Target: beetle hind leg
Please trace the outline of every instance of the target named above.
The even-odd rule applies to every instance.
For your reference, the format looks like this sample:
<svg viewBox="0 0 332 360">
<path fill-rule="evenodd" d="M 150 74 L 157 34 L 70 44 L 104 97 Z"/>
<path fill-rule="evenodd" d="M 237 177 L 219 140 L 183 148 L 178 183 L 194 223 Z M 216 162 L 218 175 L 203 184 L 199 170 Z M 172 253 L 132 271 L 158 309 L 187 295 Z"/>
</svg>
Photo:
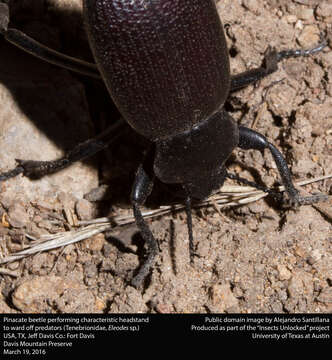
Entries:
<svg viewBox="0 0 332 360">
<path fill-rule="evenodd" d="M 0 32 L 6 41 L 30 54 L 54 65 L 82 74 L 98 79 L 102 78 L 96 65 L 61 53 L 50 48 L 36 41 L 18 29 L 12 28 L 8 26 L 10 21 L 10 11 L 6 0 L 0 0 Z"/>
<path fill-rule="evenodd" d="M 294 49 L 286 50 L 278 52 L 273 48 L 270 47 L 266 50 L 262 66 L 237 74 L 231 76 L 231 87 L 230 91 L 235 91 L 242 88 L 254 83 L 275 72 L 278 68 L 278 63 L 284 59 L 300 57 L 306 57 L 317 53 L 322 51 L 327 45 L 327 41 L 321 36 L 321 42 L 314 47 L 307 49 Z"/>
</svg>

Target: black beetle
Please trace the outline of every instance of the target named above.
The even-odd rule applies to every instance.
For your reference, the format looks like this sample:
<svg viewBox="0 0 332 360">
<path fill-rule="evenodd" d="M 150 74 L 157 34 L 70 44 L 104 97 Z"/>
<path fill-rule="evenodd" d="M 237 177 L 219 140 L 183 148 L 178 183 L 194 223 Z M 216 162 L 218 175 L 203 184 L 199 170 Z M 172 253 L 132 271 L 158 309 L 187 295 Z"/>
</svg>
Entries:
<svg viewBox="0 0 332 360">
<path fill-rule="evenodd" d="M 84 18 L 89 41 L 97 66 L 64 56 L 44 47 L 17 30 L 8 28 L 9 14 L 7 4 L 0 3 L 0 30 L 6 39 L 27 51 L 48 61 L 98 78 L 100 73 L 112 98 L 126 121 L 139 133 L 151 141 L 151 146 L 137 172 L 131 196 L 136 223 L 148 247 L 148 256 L 137 274 L 132 280 L 132 286 L 140 286 L 152 267 L 158 249 L 157 242 L 143 218 L 140 209 L 151 192 L 155 177 L 165 184 L 176 184 L 182 186 L 187 208 L 189 237 L 192 244 L 192 229 L 190 207 L 192 199 L 204 199 L 223 184 L 227 175 L 225 163 L 235 147 L 260 150 L 270 149 L 291 202 L 295 204 L 320 200 L 317 196 L 305 198 L 300 197 L 292 182 L 290 172 L 282 155 L 264 136 L 246 127 L 238 126 L 223 107 L 230 92 L 248 85 L 277 70 L 278 61 L 289 57 L 304 56 L 323 50 L 325 42 L 307 51 L 295 50 L 277 52 L 271 48 L 267 51 L 263 66 L 234 76 L 230 74 L 229 56 L 223 28 L 217 12 L 214 0 L 84 0 Z M 65 160 L 50 162 L 20 161 L 17 168 L 0 176 L 0 180 L 23 173 L 28 176 L 52 171 L 101 149 L 105 143 L 91 141 L 89 151 L 83 146 L 72 152 Z"/>
</svg>

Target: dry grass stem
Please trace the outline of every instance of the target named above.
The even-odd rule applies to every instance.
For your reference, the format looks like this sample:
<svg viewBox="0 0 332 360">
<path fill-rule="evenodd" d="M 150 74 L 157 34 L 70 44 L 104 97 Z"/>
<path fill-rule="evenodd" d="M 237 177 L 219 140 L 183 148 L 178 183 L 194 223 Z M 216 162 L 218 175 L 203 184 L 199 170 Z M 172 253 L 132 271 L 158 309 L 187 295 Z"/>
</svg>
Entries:
<svg viewBox="0 0 332 360">
<path fill-rule="evenodd" d="M 57 248 L 83 240 L 102 232 L 136 222 L 133 215 L 125 216 L 120 216 L 109 218 L 99 218 L 89 221 L 79 221 L 73 225 L 78 226 L 74 230 L 48 235 L 44 235 L 37 239 L 26 233 L 26 237 L 31 240 L 29 245 L 24 249 L 13 254 L 0 259 L 0 264 L 11 262 L 41 252 Z M 200 207 L 213 206 L 216 208 L 238 206 L 257 201 L 269 194 L 248 186 L 228 185 L 224 185 L 219 192 L 202 202 L 194 204 L 194 207 Z M 185 207 L 181 204 L 177 204 L 170 206 L 163 206 L 157 209 L 149 210 L 144 210 L 142 213 L 144 218 L 148 219 L 163 216 L 171 213 L 175 211 L 182 211 Z M 329 218 L 332 219 L 331 195 L 327 203 L 319 204 L 313 204 L 313 206 Z M 332 178 L 332 174 L 328 175 L 296 183 L 297 186 L 303 186 L 315 182 Z M 279 191 L 284 191 L 284 186 L 279 186 Z"/>
</svg>

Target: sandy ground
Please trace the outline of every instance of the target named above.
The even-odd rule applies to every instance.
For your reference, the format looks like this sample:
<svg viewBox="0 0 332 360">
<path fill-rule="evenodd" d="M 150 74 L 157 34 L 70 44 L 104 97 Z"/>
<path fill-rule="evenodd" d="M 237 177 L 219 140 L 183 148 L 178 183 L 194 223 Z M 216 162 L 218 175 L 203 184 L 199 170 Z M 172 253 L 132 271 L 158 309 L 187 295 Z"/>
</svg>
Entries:
<svg viewBox="0 0 332 360">
<path fill-rule="evenodd" d="M 221 215 L 213 206 L 193 211 L 195 262 L 190 264 L 185 213 L 180 212 L 150 220 L 149 224 L 160 244 L 160 252 L 152 272 L 141 291 L 129 286 L 128 282 L 142 260 L 144 246 L 134 225 L 120 227 L 111 232 L 101 233 L 80 242 L 0 265 L 0 313 L 77 313 L 81 312 L 112 313 L 326 313 L 332 310 L 331 218 L 311 205 L 295 209 L 285 209 L 271 198 L 247 205 L 221 209 Z M 296 182 L 332 173 L 332 39 L 331 34 L 332 4 L 330 0 L 287 1 L 239 0 L 223 0 L 216 3 L 227 32 L 227 40 L 230 51 L 232 74 L 260 65 L 267 46 L 273 46 L 280 50 L 312 46 L 319 42 L 319 33 L 326 33 L 330 45 L 322 53 L 306 58 L 289 59 L 282 62 L 277 72 L 255 85 L 231 95 L 226 106 L 238 123 L 252 127 L 268 137 L 284 153 Z M 15 166 L 14 158 L 52 159 L 94 133 L 98 133 L 110 119 L 116 120 L 119 116 L 102 83 L 79 76 L 33 59 L 1 40 L 0 78 L 1 172 Z M 68 213 L 81 220 L 131 213 L 129 198 L 133 175 L 142 156 L 145 142 L 129 130 L 106 152 L 88 162 L 81 163 L 41 180 L 33 181 L 19 177 L 0 185 L 0 247 L 2 258 L 22 249 L 31 241 L 25 234 L 36 236 L 73 229 Z M 79 0 L 20 1 L 11 1 L 12 24 L 46 44 L 68 54 L 92 61 L 82 24 Z M 278 185 L 278 173 L 269 153 L 236 150 L 228 163 L 228 169 L 246 178 L 268 186 Z M 109 185 L 102 202 L 84 201 L 83 196 L 99 184 Z M 305 186 L 305 192 L 331 194 L 332 183 L 331 179 Z M 157 185 L 148 208 L 158 207 L 170 197 Z M 18 135 L 13 140 L 13 127 Z M 329 211 L 331 203 L 324 207 Z"/>
</svg>

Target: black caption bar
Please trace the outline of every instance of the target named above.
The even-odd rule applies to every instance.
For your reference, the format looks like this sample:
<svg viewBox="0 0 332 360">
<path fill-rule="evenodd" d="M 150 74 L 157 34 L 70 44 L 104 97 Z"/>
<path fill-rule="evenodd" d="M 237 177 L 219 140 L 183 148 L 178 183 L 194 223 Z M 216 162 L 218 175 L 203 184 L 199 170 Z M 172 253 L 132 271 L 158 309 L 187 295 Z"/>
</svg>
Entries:
<svg viewBox="0 0 332 360">
<path fill-rule="evenodd" d="M 254 342 L 274 341 L 279 342 L 287 340 L 293 342 L 300 340 L 330 342 L 332 314 L 296 314 L 292 315 L 264 314 L 196 315 L 184 314 L 180 315 L 172 314 L 110 314 L 106 315 L 90 314 L 0 314 L 1 338 L 0 357 L 17 355 L 21 356 L 50 355 L 83 350 L 85 346 L 89 347 L 97 345 L 101 349 L 121 336 L 160 334 L 157 336 L 169 335 L 174 336 L 191 335 L 195 337 L 207 335 L 217 335 L 222 339 L 234 338 Z"/>
</svg>

